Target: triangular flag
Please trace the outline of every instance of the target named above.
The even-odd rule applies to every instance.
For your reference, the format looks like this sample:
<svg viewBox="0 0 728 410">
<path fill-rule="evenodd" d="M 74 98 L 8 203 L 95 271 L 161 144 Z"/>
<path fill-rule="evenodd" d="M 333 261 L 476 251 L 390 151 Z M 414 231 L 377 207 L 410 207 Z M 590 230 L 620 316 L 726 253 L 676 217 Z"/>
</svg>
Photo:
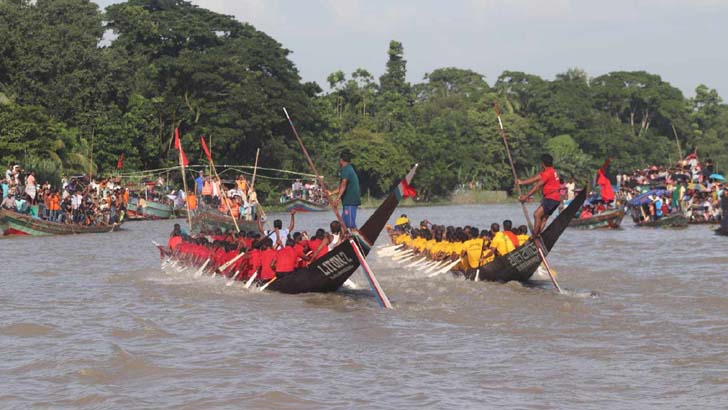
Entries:
<svg viewBox="0 0 728 410">
<path fill-rule="evenodd" d="M 212 161 L 211 154 L 207 146 L 204 136 L 201 136 L 201 143 L 203 150 L 205 153 L 209 161 Z"/>
<path fill-rule="evenodd" d="M 409 197 L 416 197 L 418 192 L 408 184 L 406 179 L 402 179 L 399 184 L 396 191 L 398 195 L 398 199 L 401 199 Z"/>
<path fill-rule="evenodd" d="M 175 128 L 175 136 L 174 147 L 175 149 L 180 151 L 181 161 L 181 167 L 185 167 L 189 165 L 189 162 L 186 155 L 183 150 L 181 145 L 178 128 Z"/>
</svg>

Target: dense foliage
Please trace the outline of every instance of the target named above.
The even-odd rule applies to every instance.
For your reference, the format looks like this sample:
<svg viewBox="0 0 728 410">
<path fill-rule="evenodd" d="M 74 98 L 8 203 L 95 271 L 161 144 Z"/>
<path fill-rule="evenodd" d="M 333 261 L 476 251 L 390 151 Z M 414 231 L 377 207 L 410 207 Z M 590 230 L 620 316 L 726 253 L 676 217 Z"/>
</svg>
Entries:
<svg viewBox="0 0 728 410">
<path fill-rule="evenodd" d="M 624 169 L 674 162 L 679 156 L 698 148 L 700 156 L 711 156 L 721 170 L 728 165 L 728 109 L 715 90 L 699 85 L 694 98 L 685 98 L 680 90 L 653 74 L 642 72 L 614 72 L 591 79 L 580 69 L 571 69 L 550 81 L 527 73 L 505 71 L 491 86 L 480 73 L 451 67 L 434 70 L 418 84 L 407 83 L 404 46 L 392 40 L 384 73 L 377 81 L 365 68 L 348 74 L 336 70 L 328 78 L 329 91 L 324 93 L 316 83 L 303 83 L 284 46 L 250 25 L 179 0 L 134 0 L 109 6 L 104 12 L 88 0 L 0 0 L 0 135 L 1 163 L 19 162 L 47 173 L 113 173 L 120 153 L 125 155 L 124 170 L 161 168 L 176 164 L 172 131 L 178 126 L 191 163 L 205 164 L 198 136 L 212 136 L 216 163 L 251 164 L 260 146 L 262 166 L 308 171 L 282 112 L 283 105 L 292 113 L 309 150 L 326 175 L 334 176 L 337 151 L 351 149 L 364 191 L 379 197 L 416 161 L 422 164 L 417 183 L 424 198 L 446 195 L 462 183 L 477 182 L 489 189 L 507 189 L 513 184 L 492 105 L 498 101 L 520 174 L 535 172 L 541 152 L 552 152 L 562 173 L 585 178 L 607 157 L 614 157 L 614 167 Z"/>
</svg>

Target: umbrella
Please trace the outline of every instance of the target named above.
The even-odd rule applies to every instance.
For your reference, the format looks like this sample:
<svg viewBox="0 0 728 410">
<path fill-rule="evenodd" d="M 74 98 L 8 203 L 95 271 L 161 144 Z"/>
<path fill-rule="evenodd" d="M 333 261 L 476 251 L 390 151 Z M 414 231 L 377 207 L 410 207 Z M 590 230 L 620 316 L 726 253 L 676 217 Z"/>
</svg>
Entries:
<svg viewBox="0 0 728 410">
<path fill-rule="evenodd" d="M 651 190 L 635 197 L 627 203 L 632 207 L 645 205 L 651 202 L 650 196 L 652 195 L 663 196 L 671 194 L 669 191 L 661 189 L 657 189 L 655 190 Z"/>
<path fill-rule="evenodd" d="M 709 176 L 709 180 L 710 179 L 722 182 L 726 182 L 726 180 L 724 176 L 720 174 L 714 173 Z"/>
</svg>

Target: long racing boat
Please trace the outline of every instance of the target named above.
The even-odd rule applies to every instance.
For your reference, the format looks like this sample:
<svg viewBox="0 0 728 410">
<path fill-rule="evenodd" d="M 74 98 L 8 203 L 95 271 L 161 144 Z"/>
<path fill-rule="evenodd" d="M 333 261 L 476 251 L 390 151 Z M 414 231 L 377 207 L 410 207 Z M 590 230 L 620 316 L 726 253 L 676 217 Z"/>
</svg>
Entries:
<svg viewBox="0 0 728 410">
<path fill-rule="evenodd" d="M 527 282 L 533 275 L 541 263 L 541 258 L 533 237 L 522 245 L 505 255 L 500 256 L 485 265 L 475 269 L 470 269 L 465 272 L 465 277 L 472 280 L 504 282 L 512 281 Z M 583 204 L 586 198 L 587 189 L 583 189 L 574 199 L 565 210 L 561 212 L 541 234 L 540 238 L 543 245 L 544 254 L 548 254 Z"/>
<path fill-rule="evenodd" d="M 313 292 L 325 293 L 337 291 L 344 283 L 360 266 L 360 261 L 357 255 L 357 250 L 365 256 L 367 255 L 404 195 L 405 188 L 411 181 L 414 176 L 417 166 L 416 164 L 402 181 L 374 212 L 358 231 L 352 231 L 351 240 L 345 240 L 323 256 L 304 268 L 296 270 L 290 274 L 276 279 L 267 285 L 267 289 L 288 294 L 295 294 Z"/>
</svg>

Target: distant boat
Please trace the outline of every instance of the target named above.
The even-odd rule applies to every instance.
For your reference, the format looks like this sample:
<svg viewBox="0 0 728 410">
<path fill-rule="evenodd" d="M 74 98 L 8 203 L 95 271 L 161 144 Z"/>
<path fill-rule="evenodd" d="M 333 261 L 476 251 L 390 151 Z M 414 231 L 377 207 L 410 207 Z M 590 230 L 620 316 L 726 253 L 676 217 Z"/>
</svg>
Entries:
<svg viewBox="0 0 728 410">
<path fill-rule="evenodd" d="M 608 210 L 584 219 L 575 218 L 570 221 L 569 227 L 583 229 L 615 229 L 619 228 L 625 215 L 624 209 L 613 209 L 612 210 Z"/>
<path fill-rule="evenodd" d="M 230 230 L 235 231 L 235 224 L 230 216 L 213 209 L 205 209 L 201 210 L 197 209 L 194 213 L 191 219 L 193 229 L 192 233 L 199 233 L 203 231 L 214 231 L 219 229 L 223 232 Z M 238 228 L 243 232 L 253 231 L 258 232 L 257 221 L 246 221 L 242 219 L 237 219 Z"/>
<path fill-rule="evenodd" d="M 48 221 L 31 217 L 31 216 L 18 213 L 13 211 L 2 209 L 0 212 L 0 227 L 5 235 L 21 235 L 38 236 L 61 235 L 92 233 L 102 233 L 111 232 L 119 229 L 120 224 L 104 225 L 94 225 L 68 224 Z"/>
<path fill-rule="evenodd" d="M 636 222 L 635 221 L 635 225 L 639 227 L 650 227 L 673 228 L 688 228 L 688 220 L 685 216 L 680 213 L 675 213 L 666 215 L 654 220 L 647 220 Z"/>
<path fill-rule="evenodd" d="M 637 227 L 650 227 L 673 228 L 688 228 L 688 218 L 681 212 L 676 212 L 664 215 L 658 218 L 652 219 L 644 209 L 653 202 L 651 198 L 653 195 L 658 196 L 668 196 L 672 193 L 666 190 L 659 189 L 649 191 L 639 195 L 628 202 L 633 220 Z"/>
<path fill-rule="evenodd" d="M 129 198 L 129 202 L 127 206 L 127 212 L 132 219 L 144 218 L 147 219 L 169 219 L 173 217 L 174 213 L 173 205 L 170 203 L 167 204 L 151 200 L 145 200 L 145 206 L 139 206 L 140 199 L 137 197 Z"/>
<path fill-rule="evenodd" d="M 283 204 L 289 212 L 293 211 L 300 212 L 321 212 L 326 211 L 330 208 L 325 204 L 316 203 L 302 199 L 293 199 L 288 201 Z"/>
</svg>

